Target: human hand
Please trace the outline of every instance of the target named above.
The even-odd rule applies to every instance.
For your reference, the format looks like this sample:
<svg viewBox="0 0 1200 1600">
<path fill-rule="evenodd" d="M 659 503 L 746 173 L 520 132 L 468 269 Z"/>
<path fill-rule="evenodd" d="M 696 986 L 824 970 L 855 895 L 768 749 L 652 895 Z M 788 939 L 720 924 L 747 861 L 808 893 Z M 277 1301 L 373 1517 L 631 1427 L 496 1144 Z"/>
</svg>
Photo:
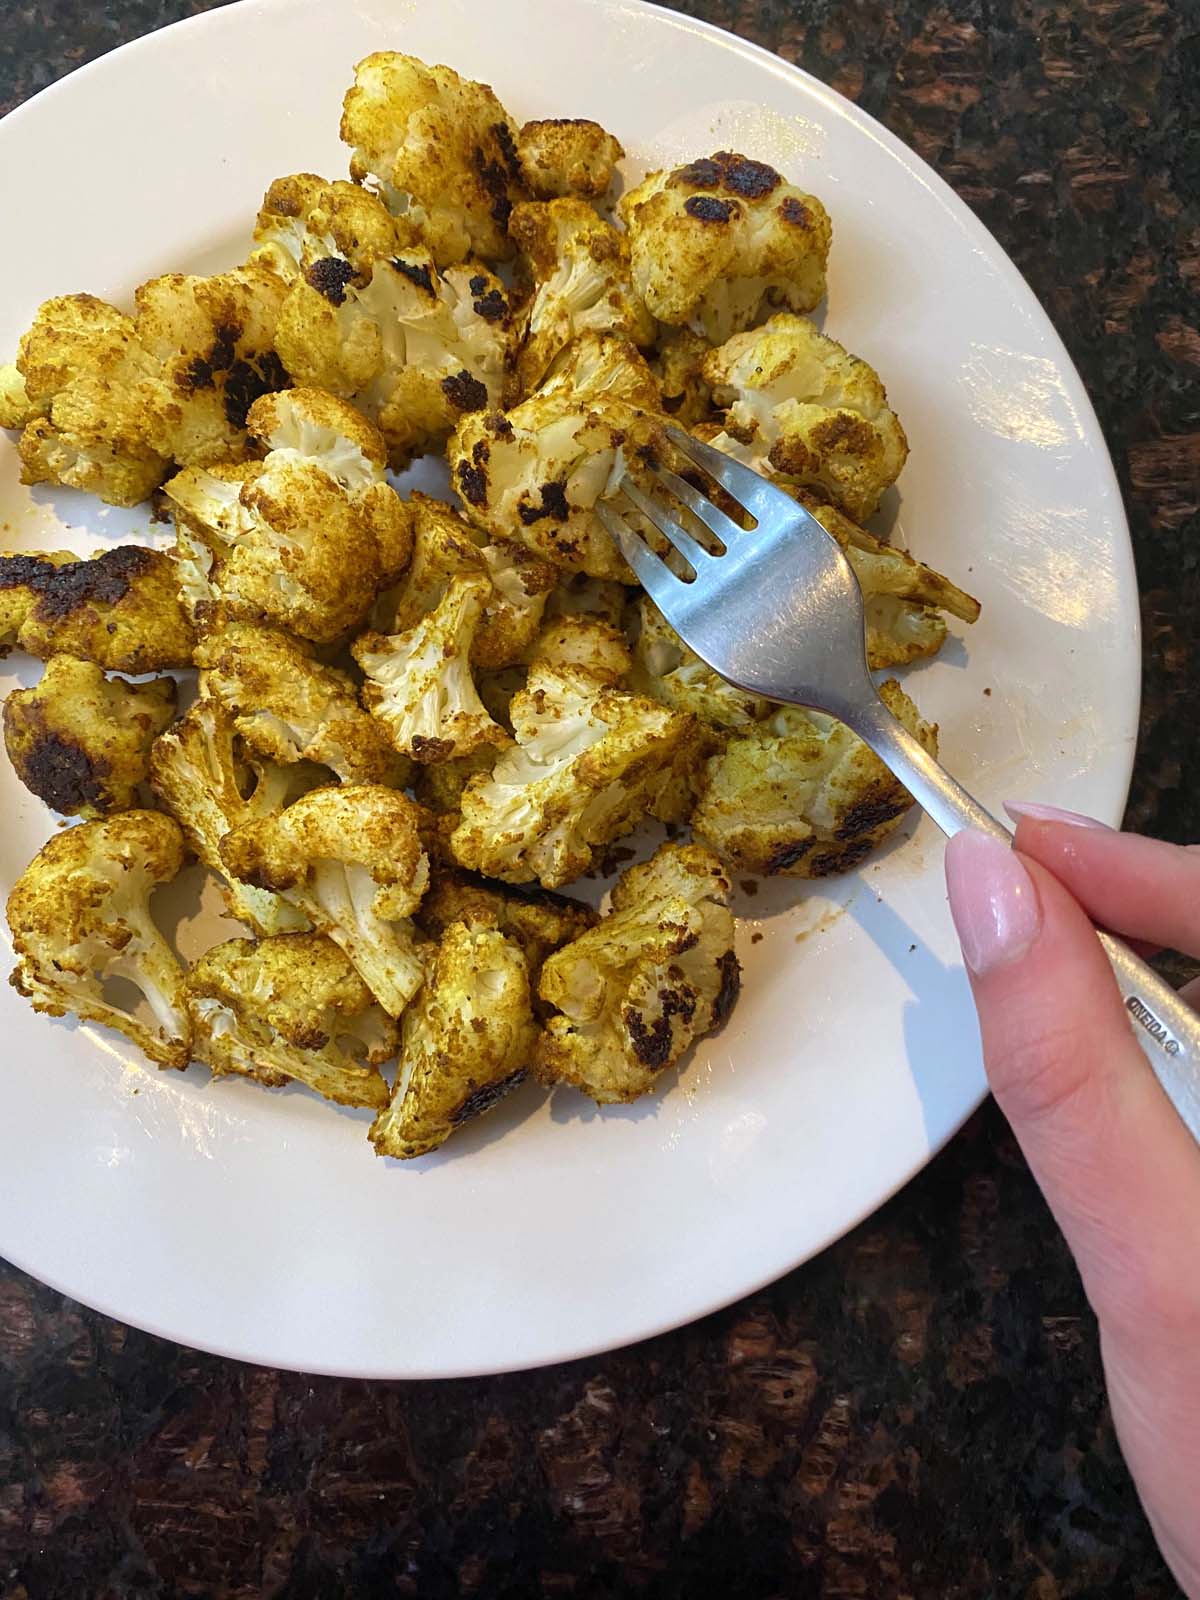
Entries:
<svg viewBox="0 0 1200 1600">
<path fill-rule="evenodd" d="M 1098 1322 L 1109 1397 L 1121 1446 L 1162 1551 L 1187 1596 L 1200 1600 L 1200 1150 L 1161 1089 L 1131 1030 L 1114 978 L 1092 928 L 1093 921 L 1144 946 L 1168 946 L 1200 958 L 1200 850 L 1123 834 L 1048 807 L 1014 806 L 1015 849 L 977 833 L 959 834 L 947 846 L 946 867 L 951 907 L 973 985 L 989 1082 L 1072 1249 Z M 1193 1005 L 1200 1003 L 1199 978 L 1182 991 Z"/>
</svg>

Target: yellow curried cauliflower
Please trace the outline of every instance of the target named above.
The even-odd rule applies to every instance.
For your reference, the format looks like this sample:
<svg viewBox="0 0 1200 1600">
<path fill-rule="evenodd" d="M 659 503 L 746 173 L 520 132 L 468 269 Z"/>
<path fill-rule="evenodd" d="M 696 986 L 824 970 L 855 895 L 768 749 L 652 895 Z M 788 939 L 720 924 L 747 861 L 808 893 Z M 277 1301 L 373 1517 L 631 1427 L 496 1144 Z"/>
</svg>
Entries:
<svg viewBox="0 0 1200 1600">
<path fill-rule="evenodd" d="M 980 615 L 980 603 L 939 573 L 897 548 L 882 543 L 830 505 L 823 504 L 802 492 L 798 497 L 838 541 L 854 569 L 863 592 L 869 665 L 876 670 L 902 665 L 937 654 L 948 632 L 942 611 L 970 624 Z"/>
<path fill-rule="evenodd" d="M 191 665 L 195 639 L 193 627 L 178 598 L 175 564 L 165 553 L 140 546 L 114 546 L 84 561 L 18 554 L 0 555 L 0 618 L 15 624 L 15 643 L 19 649 L 44 660 L 61 653 L 89 661 L 106 670 L 136 675 Z"/>
<path fill-rule="evenodd" d="M 489 86 L 464 79 L 445 65 L 428 66 L 414 57 L 394 52 L 375 52 L 356 64 L 354 84 L 345 95 L 340 131 L 342 140 L 352 147 L 350 174 L 358 183 L 373 176 L 390 210 L 406 223 L 414 225 L 440 266 L 453 265 L 473 254 L 487 261 L 503 261 L 512 255 L 506 229 L 513 205 L 525 197 L 512 122 Z"/>
<path fill-rule="evenodd" d="M 4 702 L 4 743 L 17 776 L 34 795 L 60 814 L 90 818 L 135 807 L 139 786 L 147 779 L 150 745 L 175 717 L 178 685 L 170 677 L 137 684 L 106 676 L 96 664 L 65 655 L 51 656 L 36 687 L 12 692 Z"/>
<path fill-rule="evenodd" d="M 773 703 L 733 686 L 709 667 L 680 638 L 646 594 L 639 601 L 639 624 L 632 686 L 635 690 L 677 710 L 686 712 L 715 727 L 738 729 L 761 719 L 771 711 Z"/>
<path fill-rule="evenodd" d="M 362 701 L 384 726 L 396 749 L 422 763 L 435 763 L 471 755 L 485 745 L 504 746 L 511 742 L 508 735 L 493 721 L 480 700 L 471 671 L 473 641 L 486 603 L 493 592 L 490 580 L 483 573 L 453 577 L 438 604 L 409 631 L 388 637 L 375 633 L 362 634 L 351 649 L 366 678 Z"/>
<path fill-rule="evenodd" d="M 376 423 L 387 442 L 391 464 L 400 470 L 416 455 L 441 449 L 460 416 L 499 401 L 517 334 L 504 285 L 477 261 L 439 271 L 427 251 L 411 248 L 375 262 L 357 276 L 340 256 L 323 259 L 291 283 L 275 333 L 279 355 L 293 380 L 347 398 Z"/>
<path fill-rule="evenodd" d="M 437 867 L 432 871 L 430 885 L 415 916 L 416 923 L 429 938 L 439 941 L 453 922 L 492 924 L 520 945 L 528 967 L 531 982 L 535 987 L 544 961 L 553 952 L 586 932 L 600 920 L 598 914 L 589 906 L 562 895 L 526 886 L 502 885 L 454 867 Z"/>
<path fill-rule="evenodd" d="M 135 321 L 111 305 L 88 294 L 55 297 L 43 303 L 20 344 L 15 367 L 3 369 L 7 375 L 0 387 L 0 426 L 24 429 L 18 447 L 24 484 L 53 483 L 91 492 L 111 504 L 131 506 L 146 498 L 165 476 L 170 461 L 150 440 L 144 394 L 156 375 L 155 364 L 138 342 Z"/>
<path fill-rule="evenodd" d="M 318 934 L 292 933 L 260 940 L 234 939 L 208 950 L 187 973 L 186 1004 L 192 1022 L 194 1058 L 208 1065 L 216 1077 L 237 1073 L 271 1088 L 298 1081 L 335 1104 L 379 1110 L 388 1104 L 389 1089 L 378 1067 L 396 1055 L 398 1031 L 394 1022 L 376 1002 L 348 959 L 332 941 Z"/>
<path fill-rule="evenodd" d="M 574 196 L 599 202 L 608 192 L 615 176 L 616 164 L 625 154 L 621 144 L 599 124 L 587 119 L 545 119 L 527 122 L 520 130 L 517 140 L 517 150 L 521 173 L 526 186 L 536 200 Z"/>
<path fill-rule="evenodd" d="M 471 665 L 493 671 L 520 661 L 540 623 L 547 596 L 558 580 L 559 569 L 542 560 L 520 542 L 501 538 L 480 548 L 474 531 L 446 504 L 415 492 L 408 503 L 413 519 L 413 558 L 399 586 L 382 597 L 377 612 L 380 632 L 407 633 L 440 603 L 453 577 L 485 576 L 491 585 L 471 647 Z"/>
<path fill-rule="evenodd" d="M 603 1104 L 630 1101 L 653 1088 L 661 1072 L 678 1061 L 694 1039 L 723 1025 L 740 989 L 740 968 L 734 949 L 734 922 L 729 906 L 730 884 L 716 856 L 697 845 L 664 844 L 647 863 L 627 868 L 612 891 L 610 912 L 598 925 L 548 958 L 542 970 L 539 995 L 561 1014 L 549 1017 L 539 1041 L 534 1068 L 544 1083 L 569 1083 Z"/>
<path fill-rule="evenodd" d="M 565 578 L 548 596 L 545 611 L 545 621 L 576 615 L 594 617 L 604 621 L 619 631 L 623 626 L 631 592 L 636 593 L 618 581 L 591 578 L 580 572 Z"/>
<path fill-rule="evenodd" d="M 656 171 L 622 197 L 617 208 L 628 230 L 635 287 L 655 317 L 671 326 L 687 326 L 716 344 L 755 324 L 770 309 L 810 311 L 825 293 L 825 273 L 831 238 L 831 221 L 821 202 L 787 182 L 772 167 L 723 150 L 672 171 Z"/>
<path fill-rule="evenodd" d="M 319 789 L 300 798 L 280 814 L 238 826 L 221 840 L 220 852 L 226 871 L 245 882 L 283 895 L 306 914 L 315 929 L 339 945 L 389 1016 L 399 1016 L 424 979 L 412 917 L 428 884 L 429 864 L 420 839 L 421 808 L 395 789 L 366 784 Z"/>
<path fill-rule="evenodd" d="M 318 644 L 333 643 L 364 622 L 379 592 L 402 572 L 411 551 L 411 523 L 407 506 L 385 480 L 386 448 L 377 430 L 349 404 L 319 390 L 297 389 L 258 399 L 248 415 L 248 429 L 266 451 L 263 461 L 225 467 L 184 469 L 164 487 L 175 509 L 181 592 L 198 623 L 209 624 L 221 617 L 278 625 Z"/>
<path fill-rule="evenodd" d="M 356 277 L 368 280 L 374 263 L 420 243 L 418 232 L 390 213 L 380 198 L 360 185 L 343 180 L 328 181 L 312 173 L 296 173 L 273 180 L 265 196 L 254 229 L 255 248 L 249 262 L 267 266 L 290 283 L 300 276 L 323 293 L 340 278 L 344 284 Z"/>
<path fill-rule="evenodd" d="M 122 1031 L 161 1067 L 186 1068 L 190 1056 L 191 1030 L 184 1002 L 184 971 L 150 915 L 149 900 L 155 887 L 174 878 L 184 863 L 184 839 L 175 821 L 155 811 L 132 810 L 69 828 L 51 838 L 16 882 L 8 899 L 7 912 L 17 963 L 10 982 L 39 1011 L 56 1017 L 69 1014 Z M 154 1020 L 145 1021 L 106 999 L 102 985 L 117 978 L 133 984 L 147 1003 Z"/>
<path fill-rule="evenodd" d="M 251 405 L 261 395 L 287 387 L 289 381 L 274 348 L 276 323 L 286 290 L 285 281 L 268 267 L 250 264 L 208 278 L 170 273 L 144 283 L 136 292 L 136 333 L 139 346 L 152 361 L 156 376 L 144 393 L 146 433 L 153 449 L 182 466 L 205 466 L 242 457 L 247 444 L 246 419 Z"/>
<path fill-rule="evenodd" d="M 326 769 L 303 761 L 283 767 L 248 753 L 235 731 L 232 719 L 216 699 L 202 698 L 155 742 L 150 759 L 150 778 L 161 804 L 176 818 L 194 855 L 223 880 L 223 892 L 229 914 L 263 936 L 306 930 L 309 922 L 300 910 L 270 891 L 245 884 L 227 874 L 218 848 L 225 834 L 246 823 L 277 814 L 296 798 L 330 779 Z"/>
<path fill-rule="evenodd" d="M 510 712 L 517 745 L 501 755 L 491 773 L 474 776 L 462 794 L 462 819 L 450 842 L 460 864 L 510 883 L 538 882 L 553 889 L 590 869 L 597 849 L 633 829 L 648 816 L 675 822 L 686 816 L 689 796 L 686 774 L 698 761 L 702 735 L 694 720 L 639 697 L 608 688 L 584 670 L 535 664 L 530 670 L 526 687 L 513 697 Z"/>
<path fill-rule="evenodd" d="M 631 581 L 631 573 L 594 511 L 598 501 L 615 496 L 626 474 L 648 492 L 654 487 L 644 463 L 671 457 L 656 408 L 658 386 L 633 346 L 615 336 L 590 334 L 571 345 L 540 389 L 510 411 L 479 413 L 463 418 L 448 450 L 452 476 L 471 520 L 494 538 L 515 534 L 546 560 L 592 577 Z"/>
<path fill-rule="evenodd" d="M 722 752 L 710 759 L 701 796 L 691 820 L 695 838 L 716 851 L 731 870 L 817 879 L 853 868 L 895 829 L 913 803 L 910 795 L 867 746 L 845 726 L 822 714 L 788 706 L 779 708 L 767 720 L 729 740 Z M 881 686 L 882 699 L 933 756 L 937 751 L 937 727 L 924 722 L 894 679 Z"/>
<path fill-rule="evenodd" d="M 632 666 L 632 654 L 621 631 L 597 615 L 571 614 L 557 617 L 544 624 L 527 653 L 529 662 L 558 668 L 581 669 L 608 687 L 616 687 L 628 677 Z"/>
<path fill-rule="evenodd" d="M 281 631 L 233 622 L 220 631 L 204 638 L 196 651 L 196 663 L 201 669 L 201 691 L 218 699 L 233 718 L 235 728 L 252 750 L 283 765 L 306 760 L 329 767 L 344 782 L 402 786 L 411 776 L 411 767 L 391 744 L 382 725 L 361 708 L 353 679 L 347 673 L 314 660 L 309 648 Z"/>
<path fill-rule="evenodd" d="M 423 988 L 402 1017 L 399 1067 L 390 1105 L 376 1119 L 369 1132 L 376 1154 L 407 1160 L 433 1151 L 468 1120 L 488 1110 L 526 1077 L 537 1034 L 525 957 L 517 943 L 493 926 L 460 921 L 447 926 L 439 945 L 425 956 L 426 976 Z"/>
<path fill-rule="evenodd" d="M 888 403 L 885 389 L 873 369 L 802 317 L 785 313 L 771 318 L 762 328 L 736 335 L 706 358 L 703 370 L 718 405 L 727 408 L 725 428 L 757 457 L 766 457 L 770 474 L 820 493 L 860 522 L 875 512 L 882 494 L 898 477 L 909 451 L 904 431 Z"/>
<path fill-rule="evenodd" d="M 585 333 L 613 333 L 641 347 L 653 344 L 658 326 L 633 288 L 628 241 L 582 200 L 567 198 L 522 204 L 514 209 L 508 229 L 528 265 L 533 287 L 525 340 L 515 364 L 518 395 L 527 396 L 541 384 L 556 356 L 575 338 Z"/>
<path fill-rule="evenodd" d="M 706 339 L 687 328 L 663 327 L 660 331 L 656 353 L 651 363 L 651 369 L 660 386 L 662 395 L 661 409 L 682 428 L 689 429 L 708 423 L 716 417 L 711 388 L 704 376 L 703 365 L 712 348 Z"/>
<path fill-rule="evenodd" d="M 0 658 L 6 657 L 17 644 L 20 630 L 35 604 L 53 568 L 76 563 L 78 558 L 69 551 L 0 553 Z"/>
</svg>

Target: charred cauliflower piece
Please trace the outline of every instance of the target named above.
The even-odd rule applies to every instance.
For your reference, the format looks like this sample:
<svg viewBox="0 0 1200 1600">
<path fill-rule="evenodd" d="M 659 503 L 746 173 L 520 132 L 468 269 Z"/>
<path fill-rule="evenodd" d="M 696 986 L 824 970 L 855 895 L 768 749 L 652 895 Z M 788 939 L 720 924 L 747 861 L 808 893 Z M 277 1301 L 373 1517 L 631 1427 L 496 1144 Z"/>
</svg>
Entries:
<svg viewBox="0 0 1200 1600">
<path fill-rule="evenodd" d="M 594 577 L 629 581 L 632 576 L 594 511 L 598 501 L 614 496 L 626 474 L 652 488 L 644 462 L 670 458 L 660 419 L 651 408 L 657 405 L 657 386 L 636 350 L 622 339 L 592 334 L 573 344 L 542 387 L 511 411 L 472 414 L 461 422 L 449 449 L 452 476 L 472 521 L 496 539 L 516 532 L 528 547 L 552 563 Z"/>
<path fill-rule="evenodd" d="M 409 510 L 384 478 L 387 451 L 379 431 L 349 405 L 319 390 L 298 389 L 256 400 L 248 416 L 248 429 L 266 451 L 263 461 L 229 467 L 189 468 L 168 481 L 165 492 L 175 507 L 181 593 L 200 624 L 211 624 L 218 616 L 277 625 L 316 643 L 333 643 L 364 622 L 378 593 L 404 569 L 412 546 Z"/>
<path fill-rule="evenodd" d="M 183 1069 L 190 1058 L 191 1031 L 184 1001 L 184 971 L 150 915 L 149 900 L 155 886 L 173 879 L 184 863 L 184 839 L 175 821 L 157 812 L 130 810 L 105 819 L 82 823 L 52 837 L 14 885 L 6 907 L 17 963 L 10 982 L 39 1011 L 58 1017 L 68 1013 L 122 1031 L 160 1066 Z M 103 994 L 104 982 L 124 979 L 139 989 L 154 1019 L 148 1023 L 110 1003 Z"/>
<path fill-rule="evenodd" d="M 549 621 L 570 616 L 596 617 L 619 631 L 623 625 L 630 592 L 623 584 L 617 581 L 591 578 L 578 572 L 560 582 L 546 599 L 545 618 Z"/>
<path fill-rule="evenodd" d="M 494 670 L 518 662 L 538 630 L 547 597 L 559 578 L 559 569 L 542 560 L 520 542 L 499 538 L 480 548 L 473 530 L 445 504 L 415 492 L 409 502 L 413 524 L 413 555 L 401 584 L 386 596 L 386 606 L 381 604 L 380 631 L 408 632 L 439 605 L 454 577 L 486 577 L 490 587 L 471 645 L 472 666 Z"/>
<path fill-rule="evenodd" d="M 530 649 L 528 658 L 531 664 L 541 664 L 556 668 L 581 669 L 606 686 L 615 687 L 626 679 L 632 667 L 632 657 L 628 644 L 619 629 L 595 615 L 576 614 L 557 617 L 544 624 Z"/>
<path fill-rule="evenodd" d="M 287 387 L 288 379 L 274 350 L 276 323 L 286 290 L 285 280 L 264 265 L 248 265 L 208 278 L 171 273 L 149 281 L 136 291 L 138 345 L 152 361 L 157 379 L 145 392 L 145 426 L 153 449 L 182 466 L 203 466 L 238 458 L 246 452 L 246 415 L 258 396 Z"/>
<path fill-rule="evenodd" d="M 440 266 L 452 265 L 473 254 L 487 261 L 507 260 L 512 252 L 506 229 L 513 205 L 525 197 L 512 122 L 489 86 L 463 79 L 447 66 L 428 66 L 416 58 L 394 52 L 376 52 L 359 62 L 342 110 L 341 139 L 352 147 L 351 175 L 358 183 L 373 176 L 390 211 L 416 227 Z"/>
<path fill-rule="evenodd" d="M 656 323 L 633 288 L 628 241 L 584 201 L 569 198 L 523 204 L 514 209 L 508 230 L 523 253 L 534 286 L 525 342 L 516 360 L 516 376 L 520 395 L 528 395 L 541 384 L 555 357 L 576 337 L 587 332 L 612 332 L 639 346 L 650 346 L 656 337 Z"/>
<path fill-rule="evenodd" d="M 406 633 L 387 637 L 373 633 L 363 634 L 353 645 L 353 655 L 367 678 L 362 697 L 369 710 L 384 725 L 396 749 L 418 761 L 431 763 L 467 756 L 486 745 L 503 746 L 510 742 L 508 735 L 491 719 L 478 696 L 470 666 L 473 641 L 493 586 L 485 575 L 453 577 L 438 605 Z"/>
<path fill-rule="evenodd" d="M 681 427 L 687 429 L 710 422 L 716 415 L 710 386 L 704 376 L 703 365 L 712 348 L 706 339 L 687 328 L 665 328 L 661 330 L 651 368 L 660 386 L 662 395 L 661 409 Z"/>
<path fill-rule="evenodd" d="M 863 593 L 867 635 L 867 658 L 872 669 L 885 669 L 937 654 L 947 634 L 943 612 L 971 624 L 979 617 L 980 604 L 946 578 L 900 549 L 882 543 L 831 506 L 802 495 L 801 499 L 842 546 L 856 574 Z"/>
<path fill-rule="evenodd" d="M 373 1123 L 369 1136 L 377 1154 L 407 1159 L 433 1151 L 468 1120 L 488 1110 L 526 1077 L 537 1035 L 525 958 L 518 944 L 493 926 L 456 921 L 447 928 L 435 953 L 427 955 L 425 986 L 403 1016 L 399 1067 L 390 1106 Z"/>
<path fill-rule="evenodd" d="M 773 317 L 760 329 L 738 334 L 706 358 L 703 371 L 718 404 L 726 408 L 726 429 L 768 463 L 771 474 L 822 494 L 859 522 L 872 515 L 884 490 L 896 480 L 908 454 L 908 445 L 900 422 L 888 405 L 886 391 L 873 369 L 802 317 L 784 314 Z"/>
<path fill-rule="evenodd" d="M 90 661 L 105 670 L 135 675 L 191 665 L 195 637 L 192 625 L 179 600 L 175 565 L 168 555 L 142 546 L 115 546 L 90 559 L 53 564 L 57 558 L 16 555 L 0 556 L 0 603 L 9 602 L 12 616 L 25 609 L 16 631 L 17 647 L 44 660 L 61 653 Z"/>
<path fill-rule="evenodd" d="M 302 762 L 283 767 L 249 754 L 235 731 L 232 719 L 217 700 L 210 697 L 198 700 L 187 713 L 156 741 L 150 757 L 150 775 L 157 796 L 183 829 L 189 846 L 198 858 L 224 881 L 224 895 L 229 913 L 263 937 L 307 929 L 309 923 L 301 911 L 272 892 L 240 882 L 226 873 L 218 845 L 226 833 L 251 821 L 276 815 L 301 794 L 328 780 L 326 769 Z"/>
<path fill-rule="evenodd" d="M 301 276 L 322 293 L 340 278 L 345 285 L 354 277 L 368 279 L 374 263 L 420 243 L 418 232 L 390 213 L 380 198 L 358 184 L 340 180 L 331 182 L 308 172 L 277 178 L 267 190 L 254 230 L 255 248 L 250 262 L 266 266 L 290 282 Z"/>
<path fill-rule="evenodd" d="M 809 878 L 823 877 L 853 868 L 894 831 L 913 803 L 910 795 L 882 763 L 847 727 L 821 714 L 789 706 L 778 708 L 770 718 L 729 741 L 722 752 L 710 760 L 702 793 L 691 822 L 695 838 L 716 851 L 731 870 Z M 894 679 L 881 686 L 882 699 L 931 754 L 937 754 L 937 728 L 925 722 Z"/>
<path fill-rule="evenodd" d="M 36 603 L 52 569 L 77 562 L 77 557 L 70 551 L 30 552 L 0 554 L 0 658 L 6 657 L 17 644 L 21 627 Z"/>
<path fill-rule="evenodd" d="M 674 170 L 654 172 L 620 199 L 618 210 L 628 229 L 635 287 L 655 317 L 671 326 L 687 326 L 716 344 L 753 325 L 772 309 L 811 311 L 824 295 L 826 266 L 831 240 L 831 222 L 821 202 L 786 182 L 773 167 L 724 150 Z"/>
<path fill-rule="evenodd" d="M 640 625 L 638 631 L 633 687 L 663 704 L 696 717 L 716 727 L 736 729 L 757 721 L 771 711 L 772 703 L 738 688 L 719 676 L 683 642 L 647 595 L 639 601 Z"/>
<path fill-rule="evenodd" d="M 504 285 L 477 261 L 438 270 L 430 253 L 411 247 L 354 273 L 350 261 L 338 256 L 321 259 L 291 283 L 279 320 L 275 342 L 286 369 L 296 383 L 321 388 L 350 400 L 376 423 L 386 439 L 392 465 L 400 470 L 416 455 L 440 449 L 462 415 L 498 402 L 517 335 Z"/>
<path fill-rule="evenodd" d="M 51 657 L 37 686 L 9 694 L 4 705 L 5 747 L 18 777 L 32 793 L 58 813 L 92 818 L 136 806 L 138 790 L 147 777 L 150 746 L 176 715 L 177 685 L 170 677 L 139 684 L 108 678 L 96 664 L 63 655 Z"/>
<path fill-rule="evenodd" d="M 591 200 L 601 200 L 611 187 L 617 163 L 625 153 L 620 143 L 599 124 L 587 119 L 551 119 L 527 122 L 520 130 L 517 140 L 517 151 L 522 177 L 528 189 L 537 200 L 576 196 Z"/>
<path fill-rule="evenodd" d="M 379 1110 L 388 1104 L 389 1090 L 378 1068 L 397 1053 L 396 1024 L 376 1002 L 348 959 L 332 941 L 317 934 L 295 933 L 260 940 L 234 939 L 207 951 L 187 974 L 186 1004 L 193 1026 L 195 1058 L 209 1066 L 215 1076 L 238 1074 L 274 1088 L 296 1080 L 335 1104 Z"/>
<path fill-rule="evenodd" d="M 236 622 L 203 639 L 196 652 L 203 692 L 216 698 L 231 715 L 235 728 L 252 750 L 283 766 L 300 760 L 328 766 L 345 783 L 376 783 L 401 786 L 410 778 L 411 768 L 391 744 L 382 725 L 359 706 L 355 684 L 347 673 L 318 662 L 300 642 L 277 630 Z"/>
<path fill-rule="evenodd" d="M 421 808 L 394 789 L 364 784 L 320 789 L 302 797 L 282 813 L 242 825 L 223 837 L 219 849 L 225 870 L 246 883 L 282 894 L 307 915 L 315 930 L 328 936 L 342 949 L 388 1015 L 399 1016 L 424 979 L 412 916 L 428 883 L 429 865 L 419 834 Z"/>
<path fill-rule="evenodd" d="M 145 387 L 155 379 L 155 365 L 138 341 L 134 320 L 92 295 L 68 295 L 46 301 L 20 342 L 15 368 L 0 392 L 0 426 L 24 429 L 18 447 L 24 484 L 53 483 L 91 492 L 111 504 L 131 506 L 146 498 L 165 476 L 170 461 L 150 438 L 145 405 Z"/>
<path fill-rule="evenodd" d="M 525 956 L 531 982 L 535 986 L 544 961 L 550 954 L 594 927 L 600 918 L 592 908 L 569 897 L 526 886 L 500 885 L 459 869 L 444 867 L 433 870 L 429 887 L 414 918 L 426 936 L 439 941 L 453 923 L 485 924 L 494 926 L 517 943 Z"/>
<path fill-rule="evenodd" d="M 698 760 L 699 729 L 693 720 L 649 701 L 608 688 L 584 670 L 533 665 L 526 688 L 513 697 L 510 714 L 518 745 L 502 754 L 491 773 L 473 778 L 462 795 L 462 819 L 450 842 L 460 864 L 510 883 L 538 882 L 552 889 L 590 869 L 596 849 L 634 828 L 646 815 L 681 821 L 687 810 L 683 776 Z"/>
<path fill-rule="evenodd" d="M 550 956 L 542 969 L 539 995 L 561 1013 L 548 1019 L 538 1045 L 534 1068 L 545 1083 L 568 1082 L 602 1104 L 631 1101 L 652 1088 L 663 1070 L 676 1063 L 694 1039 L 723 1025 L 740 988 L 740 968 L 734 950 L 734 924 L 729 906 L 730 884 L 717 858 L 702 847 L 666 844 L 646 863 L 628 868 L 613 888 L 610 913 L 594 928 Z"/>
</svg>

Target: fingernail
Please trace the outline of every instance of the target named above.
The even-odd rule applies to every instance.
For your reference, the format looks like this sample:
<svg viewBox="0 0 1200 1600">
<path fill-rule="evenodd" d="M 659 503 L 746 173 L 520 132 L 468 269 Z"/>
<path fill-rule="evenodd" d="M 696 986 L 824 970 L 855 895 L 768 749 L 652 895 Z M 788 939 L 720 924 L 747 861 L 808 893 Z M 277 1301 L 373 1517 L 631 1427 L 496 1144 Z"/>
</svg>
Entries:
<svg viewBox="0 0 1200 1600">
<path fill-rule="evenodd" d="M 1040 803 L 1026 802 L 1004 802 L 1004 809 L 1013 820 L 1017 822 L 1024 818 L 1040 821 L 1055 822 L 1102 831 L 1113 831 L 1107 824 L 1079 813 Z"/>
<path fill-rule="evenodd" d="M 964 832 L 952 838 L 946 849 L 946 874 L 951 909 L 966 963 L 977 976 L 1020 959 L 1035 942 L 1041 928 L 1041 910 L 1033 881 L 1018 856 L 1005 844 L 980 833 Z"/>
</svg>

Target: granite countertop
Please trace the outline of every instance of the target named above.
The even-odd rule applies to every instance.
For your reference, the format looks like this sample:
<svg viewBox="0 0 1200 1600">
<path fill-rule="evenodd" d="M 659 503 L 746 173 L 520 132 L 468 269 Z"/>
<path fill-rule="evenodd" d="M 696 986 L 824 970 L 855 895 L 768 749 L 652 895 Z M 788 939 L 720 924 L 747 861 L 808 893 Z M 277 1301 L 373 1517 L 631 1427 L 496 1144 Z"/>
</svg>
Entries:
<svg viewBox="0 0 1200 1600">
<path fill-rule="evenodd" d="M 439 1384 L 351 1383 L 256 1369 L 174 1347 L 81 1308 L 0 1263 L 0 1598 L 7 1600 L 196 1596 L 332 1600 L 380 1595 L 766 1596 L 1057 1600 L 1071 1596 L 1163 1597 L 1174 1594 L 1120 1461 L 1102 1390 L 1094 1327 L 1070 1260 L 1002 1119 L 989 1105 L 905 1192 L 822 1257 L 730 1311 L 630 1350 L 525 1375 Z M 1172 839 L 1200 838 L 1200 744 L 1179 737 L 1200 696 L 1200 527 L 1200 142 L 1187 92 L 1200 76 L 1198 13 L 1168 0 L 794 0 L 692 0 L 686 9 L 779 51 L 856 100 L 929 160 L 994 232 L 1029 280 L 1061 332 L 1097 405 L 1129 505 L 1142 588 L 1146 646 L 1145 706 L 1129 822 Z M 86 60 L 146 31 L 205 8 L 204 0 L 4 0 L 0 30 L 0 112 Z"/>
</svg>

